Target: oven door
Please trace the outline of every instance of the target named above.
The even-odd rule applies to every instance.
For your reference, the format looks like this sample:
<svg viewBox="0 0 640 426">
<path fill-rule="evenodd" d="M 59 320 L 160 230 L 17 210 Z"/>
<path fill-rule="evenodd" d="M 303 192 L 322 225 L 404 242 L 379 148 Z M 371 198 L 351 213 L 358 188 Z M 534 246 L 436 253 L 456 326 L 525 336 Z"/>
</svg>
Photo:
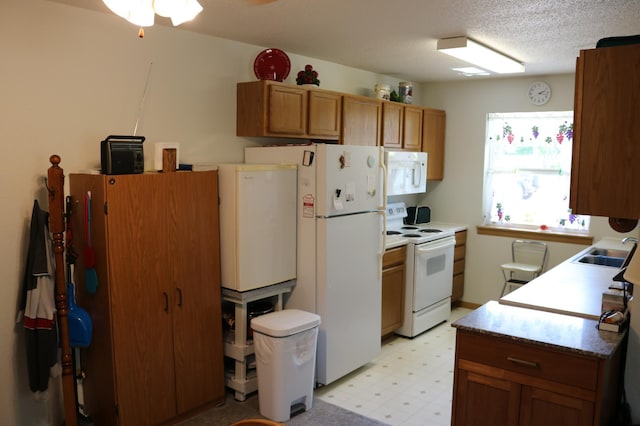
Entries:
<svg viewBox="0 0 640 426">
<path fill-rule="evenodd" d="M 413 311 L 416 312 L 451 296 L 452 292 L 453 262 L 455 238 L 451 236 L 442 239 L 417 245 L 415 249 L 414 272 L 414 284 Z"/>
</svg>

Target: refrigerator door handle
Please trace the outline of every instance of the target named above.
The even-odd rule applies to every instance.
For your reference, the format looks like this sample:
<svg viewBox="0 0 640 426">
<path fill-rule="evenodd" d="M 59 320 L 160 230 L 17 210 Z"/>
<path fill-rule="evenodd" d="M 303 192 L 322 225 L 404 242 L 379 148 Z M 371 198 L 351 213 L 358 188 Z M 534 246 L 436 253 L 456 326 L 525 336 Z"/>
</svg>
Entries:
<svg viewBox="0 0 640 426">
<path fill-rule="evenodd" d="M 384 161 L 384 150 L 381 146 L 379 149 L 379 163 L 382 174 L 383 179 L 382 186 L 383 195 L 382 199 L 383 201 L 380 213 L 382 216 L 382 242 L 379 258 L 379 266 L 378 271 L 380 278 L 382 275 L 383 261 L 383 257 L 385 252 L 387 231 L 386 224 L 387 198 L 387 170 Z"/>
<path fill-rule="evenodd" d="M 384 200 L 380 209 L 383 215 L 383 228 L 382 251 L 383 253 L 386 246 L 386 230 L 387 232 L 386 223 L 387 199 L 387 171 L 386 167 L 384 163 L 384 148 L 379 148 L 380 158 L 379 163 L 382 174 L 383 180 L 382 186 L 383 194 L 382 200 Z"/>
<path fill-rule="evenodd" d="M 383 224 L 383 232 L 381 240 L 381 246 L 379 252 L 379 260 L 378 275 L 381 279 L 382 275 L 383 263 L 383 258 L 385 253 L 386 241 L 386 210 L 381 210 L 377 213 L 381 215 Z"/>
</svg>

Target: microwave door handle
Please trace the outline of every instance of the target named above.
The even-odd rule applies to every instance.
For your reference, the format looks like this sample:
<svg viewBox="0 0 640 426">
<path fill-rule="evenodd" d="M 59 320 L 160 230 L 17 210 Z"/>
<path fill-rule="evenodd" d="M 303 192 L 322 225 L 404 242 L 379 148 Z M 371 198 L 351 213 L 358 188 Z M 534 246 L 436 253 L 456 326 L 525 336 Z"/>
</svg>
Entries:
<svg viewBox="0 0 640 426">
<path fill-rule="evenodd" d="M 416 188 L 420 186 L 421 174 L 421 170 L 420 165 L 418 162 L 418 167 L 413 167 L 412 172 L 412 186 Z"/>
</svg>

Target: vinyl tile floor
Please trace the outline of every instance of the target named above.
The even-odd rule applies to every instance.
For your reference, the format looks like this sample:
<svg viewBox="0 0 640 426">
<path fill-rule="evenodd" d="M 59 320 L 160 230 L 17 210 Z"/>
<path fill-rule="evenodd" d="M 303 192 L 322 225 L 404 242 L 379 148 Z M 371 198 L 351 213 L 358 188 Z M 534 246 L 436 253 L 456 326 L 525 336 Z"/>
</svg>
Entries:
<svg viewBox="0 0 640 426">
<path fill-rule="evenodd" d="M 451 326 L 451 322 L 470 313 L 470 309 L 454 308 L 450 320 L 439 325 L 412 339 L 396 336 L 388 338 L 383 342 L 381 354 L 371 362 L 350 374 L 326 386 L 314 390 L 315 397 L 332 404 L 391 425 L 414 426 L 450 426 L 456 329 Z"/>
</svg>

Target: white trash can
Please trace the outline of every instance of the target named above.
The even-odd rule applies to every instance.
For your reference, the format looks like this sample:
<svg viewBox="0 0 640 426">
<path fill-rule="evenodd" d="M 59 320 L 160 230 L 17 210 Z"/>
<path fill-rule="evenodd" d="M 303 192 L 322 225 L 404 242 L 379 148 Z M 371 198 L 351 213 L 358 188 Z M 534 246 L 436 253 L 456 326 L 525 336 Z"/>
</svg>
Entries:
<svg viewBox="0 0 640 426">
<path fill-rule="evenodd" d="M 259 316 L 251 319 L 257 365 L 259 408 L 261 414 L 269 419 L 280 422 L 289 420 L 291 415 L 291 406 L 304 403 L 305 412 L 312 407 L 315 372 L 317 338 L 320 321 L 319 315 L 296 309 L 286 309 Z"/>
</svg>

